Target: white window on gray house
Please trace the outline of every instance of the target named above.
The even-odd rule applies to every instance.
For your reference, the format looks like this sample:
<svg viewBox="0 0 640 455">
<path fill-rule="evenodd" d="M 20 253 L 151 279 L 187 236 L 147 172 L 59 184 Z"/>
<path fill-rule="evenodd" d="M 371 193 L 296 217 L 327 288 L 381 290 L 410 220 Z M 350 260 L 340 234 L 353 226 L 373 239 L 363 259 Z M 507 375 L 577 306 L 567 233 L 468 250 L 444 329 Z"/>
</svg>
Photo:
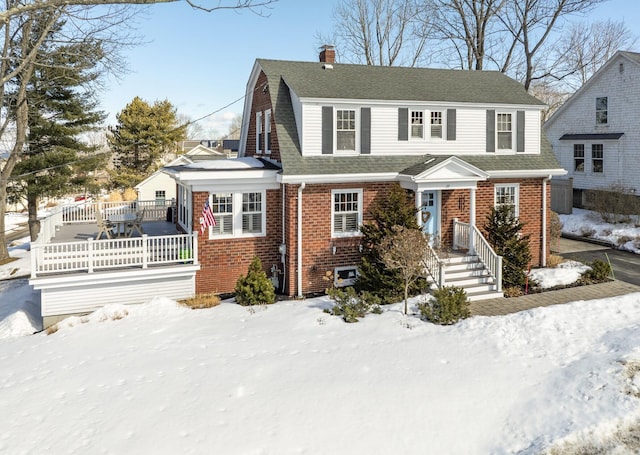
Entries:
<svg viewBox="0 0 640 455">
<path fill-rule="evenodd" d="M 411 111 L 411 138 L 423 138 L 424 124 L 424 111 Z"/>
<path fill-rule="evenodd" d="M 211 206 L 216 222 L 216 226 L 211 226 L 211 235 L 229 235 L 233 234 L 233 193 L 217 193 L 211 195 L 212 200 L 211 202 Z"/>
<path fill-rule="evenodd" d="M 512 138 L 513 133 L 512 128 L 512 113 L 498 113 L 496 117 L 497 143 L 497 148 L 500 150 L 510 150 L 513 148 L 512 143 L 513 143 Z"/>
<path fill-rule="evenodd" d="M 336 149 L 340 151 L 356 151 L 356 110 L 336 110 Z"/>
<path fill-rule="evenodd" d="M 164 190 L 156 190 L 155 193 L 155 199 L 156 205 L 163 205 L 165 204 L 166 196 L 166 191 Z"/>
<path fill-rule="evenodd" d="M 362 206 L 361 202 L 362 196 L 362 189 L 354 190 L 332 190 L 333 201 L 332 214 L 332 235 L 336 237 L 355 235 L 359 234 L 359 227 L 362 221 Z"/>
<path fill-rule="evenodd" d="M 443 115 L 442 111 L 432 111 L 430 116 L 431 132 L 431 138 L 443 138 Z"/>
<path fill-rule="evenodd" d="M 263 143 L 264 139 L 263 135 L 262 112 L 256 112 L 256 153 L 261 155 L 263 148 Z"/>
<path fill-rule="evenodd" d="M 242 193 L 242 233 L 262 233 L 262 192 L 256 192 L 254 193 Z"/>
<path fill-rule="evenodd" d="M 519 212 L 519 184 L 495 184 L 495 193 L 494 206 L 497 208 L 503 206 L 507 206 L 511 207 L 515 216 L 518 216 Z"/>
<path fill-rule="evenodd" d="M 608 97 L 596 97 L 596 125 L 603 125 L 608 123 Z"/>
<path fill-rule="evenodd" d="M 574 172 L 584 172 L 585 168 L 584 144 L 574 144 Z"/>
<path fill-rule="evenodd" d="M 604 168 L 603 163 L 604 158 L 603 151 L 603 144 L 592 144 L 592 167 L 593 173 L 603 173 Z"/>
</svg>

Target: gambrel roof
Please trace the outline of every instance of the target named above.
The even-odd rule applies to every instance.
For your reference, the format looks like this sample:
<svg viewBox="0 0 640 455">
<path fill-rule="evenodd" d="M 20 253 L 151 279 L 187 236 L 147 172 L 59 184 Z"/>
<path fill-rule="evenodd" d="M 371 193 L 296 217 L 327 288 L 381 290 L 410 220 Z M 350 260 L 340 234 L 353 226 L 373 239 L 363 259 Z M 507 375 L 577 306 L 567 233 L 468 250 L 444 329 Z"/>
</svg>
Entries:
<svg viewBox="0 0 640 455">
<path fill-rule="evenodd" d="M 416 155 L 302 156 L 291 96 L 291 91 L 300 99 L 359 99 L 367 101 L 407 101 L 455 103 L 474 103 L 482 105 L 544 106 L 543 102 L 527 93 L 521 84 L 499 72 L 491 71 L 474 71 L 333 64 L 330 70 L 321 62 L 301 62 L 258 59 L 254 67 L 254 77 L 261 70 L 266 74 L 279 145 L 283 179 L 294 176 L 362 174 L 403 174 L 425 162 L 425 157 Z M 540 156 L 536 154 L 457 156 L 468 163 L 484 171 L 499 173 L 515 171 L 527 171 L 535 173 L 562 171 L 548 143 L 543 136 Z M 445 159 L 450 156 L 437 157 Z"/>
</svg>

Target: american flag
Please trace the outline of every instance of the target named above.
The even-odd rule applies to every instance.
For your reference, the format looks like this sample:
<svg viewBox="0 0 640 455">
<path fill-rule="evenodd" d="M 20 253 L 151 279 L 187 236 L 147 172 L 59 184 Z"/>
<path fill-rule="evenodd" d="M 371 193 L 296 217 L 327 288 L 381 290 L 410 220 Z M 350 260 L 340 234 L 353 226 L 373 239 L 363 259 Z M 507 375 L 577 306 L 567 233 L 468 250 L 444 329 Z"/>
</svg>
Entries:
<svg viewBox="0 0 640 455">
<path fill-rule="evenodd" d="M 213 212 L 208 199 L 205 202 L 202 212 L 202 217 L 203 221 L 201 225 L 201 234 L 203 234 L 208 227 L 217 225 Z"/>
</svg>

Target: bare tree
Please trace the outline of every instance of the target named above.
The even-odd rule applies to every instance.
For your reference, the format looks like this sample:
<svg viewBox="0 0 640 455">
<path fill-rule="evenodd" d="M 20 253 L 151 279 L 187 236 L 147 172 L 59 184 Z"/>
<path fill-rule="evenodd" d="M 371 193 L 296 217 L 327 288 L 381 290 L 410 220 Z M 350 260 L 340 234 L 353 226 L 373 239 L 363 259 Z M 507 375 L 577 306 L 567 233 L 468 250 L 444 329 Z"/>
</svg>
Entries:
<svg viewBox="0 0 640 455">
<path fill-rule="evenodd" d="M 487 55 L 487 44 L 491 41 L 491 37 L 499 32 L 496 26 L 501 25 L 498 16 L 506 0 L 437 0 L 437 7 L 438 15 L 437 26 L 441 39 L 451 43 L 456 57 L 460 68 L 480 70 L 484 69 L 484 62 Z M 451 63 L 451 53 L 447 53 L 449 62 Z"/>
<path fill-rule="evenodd" d="M 431 1 L 409 0 L 342 0 L 333 11 L 335 23 L 332 39 L 336 40 L 338 55 L 346 61 L 370 65 L 393 66 L 415 66 L 424 60 L 427 42 L 433 36 L 432 15 L 427 13 L 432 12 Z"/>
<path fill-rule="evenodd" d="M 554 79 L 564 79 L 564 83 L 569 89 L 576 90 L 581 86 L 606 62 L 620 49 L 630 49 L 636 44 L 637 40 L 622 21 L 605 20 L 592 23 L 578 22 L 570 24 L 558 42 L 555 51 L 557 59 L 564 62 L 564 73 L 554 75 Z"/>
<path fill-rule="evenodd" d="M 99 38 L 105 43 L 123 44 L 122 29 L 114 33 L 114 25 L 123 25 L 128 13 L 115 7 L 122 5 L 143 5 L 174 2 L 179 0 L 28 0 L 20 2 L 15 0 L 5 0 L 4 8 L 0 13 L 0 31 L 4 39 L 0 52 L 0 139 L 11 143 L 9 157 L 1 163 L 0 176 L 0 262 L 9 257 L 5 234 L 5 220 L 7 192 L 10 177 L 16 164 L 21 158 L 27 144 L 28 107 L 26 94 L 27 86 L 35 68 L 39 63 L 37 58 L 39 49 L 45 41 L 53 36 L 62 43 L 70 43 Z M 278 0 L 218 0 L 212 7 L 189 0 L 185 0 L 191 7 L 209 12 L 227 9 L 247 9 L 259 14 Z M 66 20 L 66 27 L 54 30 L 54 25 L 61 19 Z M 112 65 L 120 64 L 119 60 L 111 60 Z M 39 26 L 34 28 L 34 21 L 37 17 Z"/>
<path fill-rule="evenodd" d="M 398 226 L 394 226 L 394 233 L 388 236 L 381 242 L 380 249 L 382 262 L 389 268 L 399 270 L 404 283 L 404 313 L 407 314 L 408 310 L 408 294 L 409 288 L 417 279 L 425 274 L 424 259 L 425 252 L 427 248 L 428 238 L 422 231 Z"/>
</svg>

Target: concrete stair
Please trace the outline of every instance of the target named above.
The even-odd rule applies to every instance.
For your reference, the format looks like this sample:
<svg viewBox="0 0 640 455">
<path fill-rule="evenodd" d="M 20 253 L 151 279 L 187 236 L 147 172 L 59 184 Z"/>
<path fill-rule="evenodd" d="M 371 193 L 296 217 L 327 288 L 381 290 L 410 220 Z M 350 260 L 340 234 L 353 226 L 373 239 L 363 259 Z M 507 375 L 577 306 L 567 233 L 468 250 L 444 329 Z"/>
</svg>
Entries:
<svg viewBox="0 0 640 455">
<path fill-rule="evenodd" d="M 503 297 L 503 293 L 496 291 L 496 285 L 494 280 L 476 255 L 451 254 L 446 258 L 441 258 L 445 264 L 445 281 L 447 286 L 457 286 L 465 289 L 469 300 L 474 301 Z"/>
</svg>

